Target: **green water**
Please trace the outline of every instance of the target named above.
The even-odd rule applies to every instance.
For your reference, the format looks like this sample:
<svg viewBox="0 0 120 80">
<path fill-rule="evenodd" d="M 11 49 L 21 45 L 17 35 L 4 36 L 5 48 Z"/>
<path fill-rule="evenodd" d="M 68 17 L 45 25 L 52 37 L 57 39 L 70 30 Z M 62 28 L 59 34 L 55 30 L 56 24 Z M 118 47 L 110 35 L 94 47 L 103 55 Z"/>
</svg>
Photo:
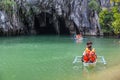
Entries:
<svg viewBox="0 0 120 80">
<path fill-rule="evenodd" d="M 72 62 L 75 56 L 79 55 L 81 56 L 83 51 L 84 51 L 86 41 L 89 40 L 93 41 L 94 44 L 93 45 L 96 49 L 97 54 L 99 55 L 103 55 L 105 58 L 107 62 L 107 67 L 113 66 L 119 64 L 120 64 L 119 60 L 120 54 L 120 40 L 118 39 L 106 38 L 86 37 L 83 41 L 82 43 L 77 44 L 68 36 L 64 36 L 60 37 L 56 36 L 30 36 L 28 37 L 14 37 L 0 38 L 0 80 L 82 80 L 82 70 L 81 66 L 77 67 L 74 67 L 76 66 L 72 64 Z"/>
</svg>

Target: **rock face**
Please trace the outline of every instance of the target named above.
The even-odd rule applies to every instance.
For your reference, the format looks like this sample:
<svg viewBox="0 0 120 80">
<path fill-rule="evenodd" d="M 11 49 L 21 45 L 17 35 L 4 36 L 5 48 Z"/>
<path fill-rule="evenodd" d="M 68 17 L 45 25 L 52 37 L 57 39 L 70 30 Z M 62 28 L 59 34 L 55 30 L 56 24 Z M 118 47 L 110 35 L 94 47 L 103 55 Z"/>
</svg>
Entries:
<svg viewBox="0 0 120 80">
<path fill-rule="evenodd" d="M 94 12 L 89 8 L 88 4 L 90 0 L 15 0 L 16 4 L 15 6 L 14 4 L 13 10 L 14 12 L 11 17 L 8 17 L 6 13 L 4 11 L 0 11 L 0 33 L 2 34 L 6 34 L 7 32 L 8 36 L 10 33 L 11 35 L 18 34 L 40 34 L 44 32 L 44 33 L 63 34 L 73 34 L 80 33 L 92 35 L 96 35 L 97 30 L 100 30 L 100 27 L 98 19 L 98 14 L 95 10 Z M 103 7 L 109 7 L 109 0 L 98 0 L 98 3 Z"/>
</svg>

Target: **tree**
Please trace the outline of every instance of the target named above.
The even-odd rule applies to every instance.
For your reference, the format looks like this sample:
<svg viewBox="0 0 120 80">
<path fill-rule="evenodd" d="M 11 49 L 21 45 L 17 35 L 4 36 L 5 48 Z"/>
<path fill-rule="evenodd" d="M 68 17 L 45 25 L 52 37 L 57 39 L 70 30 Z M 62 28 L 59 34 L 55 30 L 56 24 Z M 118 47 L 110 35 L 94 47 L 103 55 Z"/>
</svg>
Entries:
<svg viewBox="0 0 120 80">
<path fill-rule="evenodd" d="M 113 14 L 114 20 L 112 23 L 112 26 L 115 34 L 119 34 L 120 32 L 120 14 L 118 8 L 118 6 L 114 6 L 116 7 L 113 7 L 112 11 L 114 15 Z"/>
<path fill-rule="evenodd" d="M 100 10 L 100 6 L 96 0 L 90 0 L 89 4 L 88 2 L 88 6 L 89 6 L 91 10 L 99 12 Z"/>
<path fill-rule="evenodd" d="M 109 12 L 108 9 L 105 9 L 101 11 L 99 15 L 99 21 L 102 27 L 102 31 L 105 33 L 111 33 L 113 29 L 112 28 L 113 14 L 114 13 Z"/>
<path fill-rule="evenodd" d="M 99 20 L 102 27 L 103 32 L 109 32 L 109 33 L 113 31 L 114 31 L 115 34 L 119 34 L 120 32 L 120 16 L 119 7 L 117 6 L 113 6 L 115 7 L 111 7 L 111 10 L 106 9 L 101 11 L 99 15 Z"/>
<path fill-rule="evenodd" d="M 1 0 L 0 3 L 0 9 L 4 10 L 6 13 L 11 14 L 13 13 L 13 5 L 15 5 L 16 4 L 14 0 Z"/>
</svg>

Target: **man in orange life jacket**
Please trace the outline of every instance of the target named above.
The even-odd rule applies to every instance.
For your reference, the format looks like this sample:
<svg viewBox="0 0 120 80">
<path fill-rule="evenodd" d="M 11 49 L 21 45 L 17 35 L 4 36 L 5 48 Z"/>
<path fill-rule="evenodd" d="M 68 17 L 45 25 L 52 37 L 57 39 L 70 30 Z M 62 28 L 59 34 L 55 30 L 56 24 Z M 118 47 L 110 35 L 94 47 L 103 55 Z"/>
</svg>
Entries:
<svg viewBox="0 0 120 80">
<path fill-rule="evenodd" d="M 83 54 L 82 58 L 82 62 L 88 63 L 92 63 L 96 62 L 97 56 L 95 52 L 95 50 L 96 49 L 92 48 L 92 42 L 90 41 L 88 41 L 86 45 L 87 45 L 87 46 Z"/>
</svg>

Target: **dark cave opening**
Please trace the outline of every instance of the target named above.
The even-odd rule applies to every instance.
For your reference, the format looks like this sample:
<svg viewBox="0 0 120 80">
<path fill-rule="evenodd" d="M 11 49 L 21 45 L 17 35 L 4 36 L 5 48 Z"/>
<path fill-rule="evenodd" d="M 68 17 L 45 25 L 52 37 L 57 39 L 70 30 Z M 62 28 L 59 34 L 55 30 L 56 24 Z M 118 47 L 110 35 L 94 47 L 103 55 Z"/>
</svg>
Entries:
<svg viewBox="0 0 120 80">
<path fill-rule="evenodd" d="M 40 14 L 35 16 L 34 23 L 34 27 L 36 31 L 37 34 L 40 35 L 52 35 L 57 34 L 56 29 L 55 31 L 54 25 L 51 21 L 50 23 L 50 17 L 51 17 L 53 16 L 47 13 L 42 13 Z"/>
<path fill-rule="evenodd" d="M 60 31 L 60 35 L 70 35 L 70 32 L 69 27 L 68 29 L 65 23 L 65 19 L 63 17 L 59 17 L 58 19 L 60 28 L 59 29 Z"/>
<path fill-rule="evenodd" d="M 58 33 L 54 25 L 54 22 L 52 21 L 53 17 L 53 15 L 48 13 L 43 12 L 41 13 L 40 14 L 35 16 L 34 23 L 34 29 L 35 29 L 37 34 L 40 35 L 58 35 Z M 64 18 L 60 17 L 58 17 L 59 33 L 60 32 L 59 34 L 62 35 L 69 35 L 70 33 L 69 28 L 66 27 Z"/>
</svg>

